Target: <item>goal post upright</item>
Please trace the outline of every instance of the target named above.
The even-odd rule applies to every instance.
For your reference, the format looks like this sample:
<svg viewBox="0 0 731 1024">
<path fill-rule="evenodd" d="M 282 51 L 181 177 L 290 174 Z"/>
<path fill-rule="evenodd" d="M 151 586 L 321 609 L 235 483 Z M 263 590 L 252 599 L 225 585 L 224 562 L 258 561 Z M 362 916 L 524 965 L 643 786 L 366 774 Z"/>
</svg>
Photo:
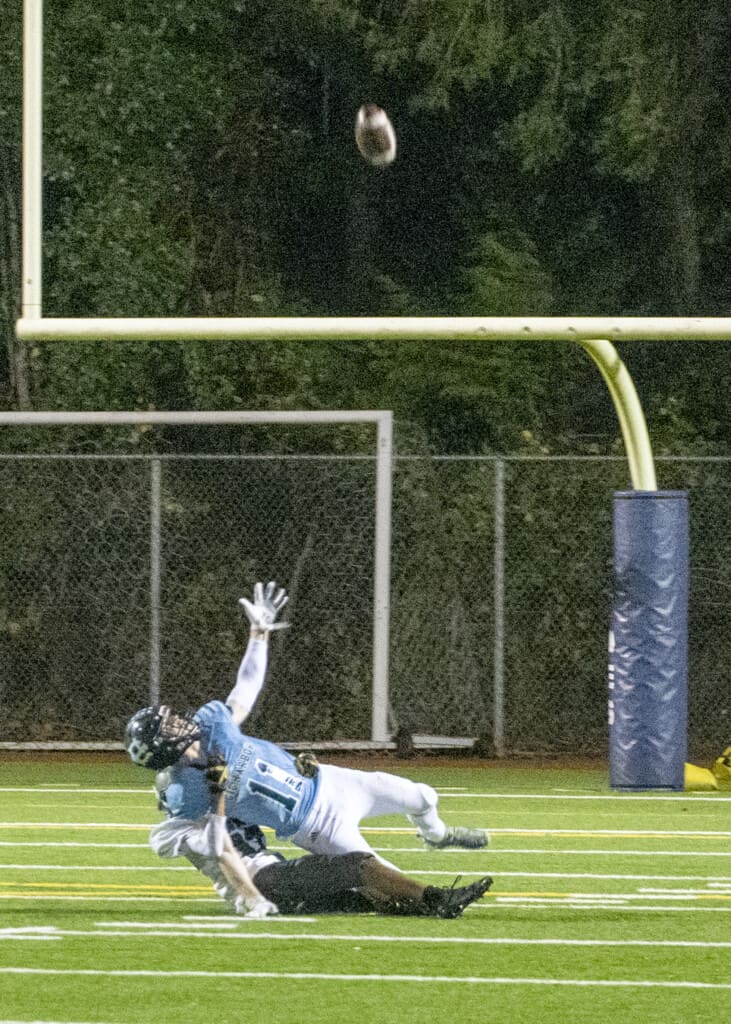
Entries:
<svg viewBox="0 0 731 1024">
<path fill-rule="evenodd" d="M 614 346 L 608 340 L 598 339 L 580 341 L 584 350 L 596 364 L 612 399 L 622 435 L 629 464 L 630 478 L 636 490 L 654 491 L 657 487 L 656 475 L 651 445 L 643 411 L 632 378 Z"/>
<path fill-rule="evenodd" d="M 22 264 L 21 308 L 23 317 L 42 317 L 42 151 L 43 63 L 43 0 L 25 0 L 23 10 L 23 116 L 22 139 Z"/>
</svg>

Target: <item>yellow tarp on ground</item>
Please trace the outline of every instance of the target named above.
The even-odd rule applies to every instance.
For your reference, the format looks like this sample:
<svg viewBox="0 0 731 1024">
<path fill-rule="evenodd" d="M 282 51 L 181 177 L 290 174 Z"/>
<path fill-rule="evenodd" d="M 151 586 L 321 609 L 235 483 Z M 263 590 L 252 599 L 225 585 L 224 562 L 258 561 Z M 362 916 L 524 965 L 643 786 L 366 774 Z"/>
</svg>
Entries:
<svg viewBox="0 0 731 1024">
<path fill-rule="evenodd" d="M 703 768 L 686 762 L 684 785 L 685 790 L 731 790 L 731 747 L 727 747 L 710 769 Z"/>
</svg>

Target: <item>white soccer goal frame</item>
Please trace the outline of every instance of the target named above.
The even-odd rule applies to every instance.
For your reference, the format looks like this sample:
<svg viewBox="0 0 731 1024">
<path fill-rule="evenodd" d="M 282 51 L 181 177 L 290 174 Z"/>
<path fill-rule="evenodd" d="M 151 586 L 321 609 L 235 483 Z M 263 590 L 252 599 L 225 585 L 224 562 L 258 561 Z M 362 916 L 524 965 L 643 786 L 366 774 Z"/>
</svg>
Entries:
<svg viewBox="0 0 731 1024">
<path fill-rule="evenodd" d="M 285 425 L 294 426 L 371 424 L 376 428 L 372 659 L 371 743 L 381 746 L 390 743 L 389 723 L 390 581 L 391 563 L 393 444 L 393 414 L 387 410 L 328 411 L 230 411 L 134 412 L 130 411 L 20 412 L 0 412 L 0 426 L 45 426 L 96 425 L 104 426 L 127 425 Z M 159 601 L 159 538 L 155 536 L 160 510 L 158 493 L 157 506 L 153 487 L 151 503 L 150 553 L 151 557 L 150 640 L 150 692 L 152 704 L 159 695 L 159 660 L 160 638 Z M 81 743 L 59 744 L 50 743 L 43 746 L 82 748 Z"/>
</svg>

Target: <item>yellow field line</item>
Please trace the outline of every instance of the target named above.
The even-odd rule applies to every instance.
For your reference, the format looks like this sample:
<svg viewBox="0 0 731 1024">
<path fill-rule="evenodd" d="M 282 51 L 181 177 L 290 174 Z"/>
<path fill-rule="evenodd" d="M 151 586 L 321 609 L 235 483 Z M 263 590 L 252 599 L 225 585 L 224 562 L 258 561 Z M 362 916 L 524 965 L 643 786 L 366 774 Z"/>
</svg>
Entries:
<svg viewBox="0 0 731 1024">
<path fill-rule="evenodd" d="M 70 890 L 96 895 L 125 893 L 123 894 L 208 895 L 214 890 L 206 885 L 187 884 L 141 884 L 137 885 L 118 883 L 71 882 L 61 885 L 57 883 L 40 881 L 24 882 L 3 881 L 2 886 L 6 891 L 0 892 L 0 896 L 10 897 L 21 894 L 34 893 L 51 896 L 55 894 L 62 894 Z M 563 900 L 571 900 L 577 898 L 574 892 L 521 890 L 513 891 L 501 890 L 486 894 L 485 899 L 510 898 L 537 898 Z M 731 901 L 731 892 L 714 891 L 712 892 L 690 894 L 690 901 L 716 901 L 727 902 Z M 623 893 L 596 894 L 598 899 L 603 895 L 618 899 L 622 898 Z M 673 891 L 668 889 L 667 896 L 672 897 Z"/>
<path fill-rule="evenodd" d="M 175 891 L 186 892 L 212 892 L 212 887 L 205 886 L 189 885 L 138 884 L 76 882 L 68 882 L 61 885 L 57 882 L 44 882 L 40 881 L 24 882 L 3 881 L 2 885 L 7 888 L 22 890 L 33 889 L 49 889 L 61 891 L 69 889 L 77 889 L 90 890 L 95 889 L 107 891 L 118 890 L 137 892 L 150 891 L 171 892 Z"/>
<path fill-rule="evenodd" d="M 102 830 L 106 829 L 139 830 L 147 831 L 156 823 L 142 824 L 110 823 L 58 823 L 36 822 L 21 823 L 15 822 L 0 822 L 0 829 L 9 830 L 30 831 L 38 829 L 63 829 L 69 831 L 79 829 L 89 829 Z"/>
<path fill-rule="evenodd" d="M 569 900 L 576 899 L 577 894 L 568 892 L 514 891 L 501 891 L 487 893 L 482 899 L 521 898 L 539 898 Z M 731 893 L 710 892 L 704 893 L 682 894 L 691 902 L 695 900 L 708 900 L 731 901 Z M 628 894 L 617 892 L 607 893 L 582 894 L 582 898 L 593 899 L 607 899 L 619 901 L 628 898 Z M 672 899 L 674 892 L 670 889 L 661 893 L 646 893 L 632 894 L 632 898 L 641 899 Z"/>
</svg>

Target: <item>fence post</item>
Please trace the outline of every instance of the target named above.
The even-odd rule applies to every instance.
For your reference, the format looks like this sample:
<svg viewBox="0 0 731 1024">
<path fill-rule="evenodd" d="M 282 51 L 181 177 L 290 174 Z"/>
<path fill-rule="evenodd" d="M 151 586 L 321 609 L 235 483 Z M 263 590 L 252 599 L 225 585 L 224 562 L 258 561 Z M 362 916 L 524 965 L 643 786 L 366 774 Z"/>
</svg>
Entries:
<svg viewBox="0 0 731 1024">
<path fill-rule="evenodd" d="M 494 499 L 494 646 L 493 659 L 493 744 L 496 757 L 505 757 L 504 716 L 504 624 L 505 584 L 505 529 L 504 486 L 505 464 L 503 459 L 498 458 L 495 462 Z"/>
<path fill-rule="evenodd" d="M 160 603 L 161 579 L 161 459 L 152 457 L 150 464 L 150 668 L 149 701 L 152 706 L 160 703 Z"/>
<path fill-rule="evenodd" d="M 390 562 L 392 522 L 392 475 L 393 415 L 389 410 L 381 413 L 377 422 L 377 440 L 375 519 L 373 656 L 373 680 L 371 741 L 382 742 L 388 739 L 390 616 Z"/>
</svg>

